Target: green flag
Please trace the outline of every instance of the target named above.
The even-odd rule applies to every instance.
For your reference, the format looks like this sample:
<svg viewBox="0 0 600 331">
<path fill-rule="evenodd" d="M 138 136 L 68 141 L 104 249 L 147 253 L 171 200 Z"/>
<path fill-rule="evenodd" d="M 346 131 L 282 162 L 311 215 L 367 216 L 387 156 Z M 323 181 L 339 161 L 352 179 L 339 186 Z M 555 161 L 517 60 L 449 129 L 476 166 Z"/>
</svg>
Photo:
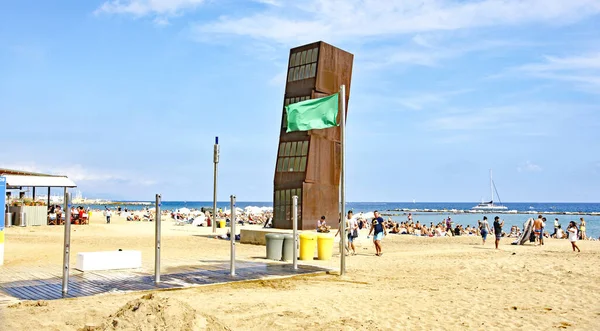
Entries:
<svg viewBox="0 0 600 331">
<path fill-rule="evenodd" d="M 315 99 L 311 99 L 296 103 L 286 106 L 287 120 L 287 128 L 286 132 L 299 131 L 305 131 L 315 129 L 322 129 L 337 126 L 338 102 L 338 93 L 326 97 Z"/>
</svg>

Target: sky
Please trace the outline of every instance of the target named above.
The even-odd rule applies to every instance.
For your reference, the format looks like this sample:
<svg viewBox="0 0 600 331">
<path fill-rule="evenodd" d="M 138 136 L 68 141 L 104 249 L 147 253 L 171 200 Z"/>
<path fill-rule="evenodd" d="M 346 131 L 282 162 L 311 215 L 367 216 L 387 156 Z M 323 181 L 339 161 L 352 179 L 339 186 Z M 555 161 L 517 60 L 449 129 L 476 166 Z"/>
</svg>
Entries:
<svg viewBox="0 0 600 331">
<path fill-rule="evenodd" d="M 347 201 L 425 201 L 475 202 L 490 198 L 489 169 L 493 169 L 494 181 L 503 202 L 600 202 L 600 0 L 313 0 L 295 1 L 273 0 L 73 0 L 53 1 L 9 0 L 0 3 L 0 167 L 69 175 L 86 198 L 151 200 L 160 192 L 165 200 L 212 201 L 214 136 L 219 136 L 220 148 L 218 199 L 225 202 L 233 193 L 239 201 L 271 201 L 289 48 L 321 40 L 354 54 L 347 124 Z"/>
</svg>

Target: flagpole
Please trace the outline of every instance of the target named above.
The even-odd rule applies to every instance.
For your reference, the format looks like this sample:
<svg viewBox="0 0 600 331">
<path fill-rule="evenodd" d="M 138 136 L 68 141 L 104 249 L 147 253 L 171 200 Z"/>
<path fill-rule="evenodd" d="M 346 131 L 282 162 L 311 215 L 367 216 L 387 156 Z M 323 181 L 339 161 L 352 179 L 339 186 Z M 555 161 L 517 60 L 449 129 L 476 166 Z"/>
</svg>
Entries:
<svg viewBox="0 0 600 331">
<path fill-rule="evenodd" d="M 341 103 L 342 104 L 340 125 L 341 137 L 341 174 L 340 178 L 341 196 L 341 218 L 340 216 L 341 231 L 340 232 L 341 236 L 340 240 L 342 244 L 340 272 L 340 276 L 344 275 L 346 270 L 345 258 L 346 240 L 346 226 L 345 203 L 345 125 L 346 110 L 345 89 L 345 85 L 341 85 L 340 89 Z"/>
</svg>

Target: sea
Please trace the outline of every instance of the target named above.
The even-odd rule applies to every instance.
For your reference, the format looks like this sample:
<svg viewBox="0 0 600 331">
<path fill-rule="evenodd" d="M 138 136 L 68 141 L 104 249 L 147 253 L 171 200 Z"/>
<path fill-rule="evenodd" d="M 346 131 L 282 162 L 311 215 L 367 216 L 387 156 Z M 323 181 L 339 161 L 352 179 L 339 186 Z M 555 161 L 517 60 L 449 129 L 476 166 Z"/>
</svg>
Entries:
<svg viewBox="0 0 600 331">
<path fill-rule="evenodd" d="M 586 220 L 586 233 L 588 237 L 600 239 L 600 203 L 546 203 L 534 202 L 502 203 L 511 211 L 516 211 L 516 213 L 497 212 L 481 213 L 465 213 L 478 203 L 449 202 L 346 202 L 346 210 L 352 210 L 356 213 L 361 212 L 368 212 L 377 210 L 398 222 L 406 220 L 409 212 L 413 214 L 413 220 L 429 225 L 430 222 L 437 223 L 450 216 L 455 224 L 461 224 L 465 227 L 469 225 L 473 226 L 486 215 L 491 222 L 496 215 L 505 221 L 504 229 L 507 233 L 512 225 L 516 225 L 522 228 L 524 222 L 541 214 L 547 218 L 547 231 L 553 232 L 554 219 L 558 218 L 562 228 L 566 230 L 569 221 L 576 221 L 579 227 L 581 216 Z M 161 210 L 174 210 L 179 208 L 200 209 L 204 207 L 212 208 L 213 201 L 162 201 Z M 154 202 L 147 201 L 129 202 L 123 201 L 121 207 L 131 210 L 140 210 L 146 208 L 154 208 Z M 267 207 L 272 207 L 272 202 L 250 201 L 238 201 L 235 206 L 242 209 L 248 206 Z M 216 208 L 230 209 L 230 201 L 219 201 Z M 104 209 L 105 205 L 86 205 L 93 209 Z M 114 201 L 109 207 L 114 208 L 120 204 Z"/>
</svg>

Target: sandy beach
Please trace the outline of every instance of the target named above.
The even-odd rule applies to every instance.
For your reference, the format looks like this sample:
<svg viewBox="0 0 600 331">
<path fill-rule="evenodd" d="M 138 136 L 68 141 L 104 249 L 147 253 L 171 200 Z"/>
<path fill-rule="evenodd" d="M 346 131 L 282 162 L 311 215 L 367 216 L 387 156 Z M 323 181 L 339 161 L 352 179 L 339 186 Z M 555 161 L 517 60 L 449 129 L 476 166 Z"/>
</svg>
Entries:
<svg viewBox="0 0 600 331">
<path fill-rule="evenodd" d="M 268 280 L 197 287 L 179 290 L 108 294 L 83 298 L 33 302 L 28 301 L 6 304 L 0 307 L 0 320 L 3 330 L 202 330 L 261 330 L 270 329 L 307 330 L 390 330 L 519 329 L 542 330 L 557 328 L 580 330 L 594 330 L 600 325 L 600 242 L 580 241 L 581 253 L 573 253 L 567 240 L 547 239 L 544 246 L 511 246 L 511 239 L 503 239 L 499 250 L 493 250 L 493 240 L 482 246 L 479 237 L 428 238 L 389 234 L 383 241 L 383 256 L 377 258 L 373 246 L 362 232 L 356 256 L 347 256 L 347 275 L 340 277 L 337 272 L 277 280 Z M 154 224 L 150 222 L 127 222 L 122 218 L 114 216 L 111 224 L 104 224 L 101 214 L 94 213 L 90 225 L 73 225 L 71 265 L 75 265 L 76 252 L 121 249 L 141 249 L 145 268 L 152 265 Z M 54 265 L 59 269 L 62 262 L 63 227 L 59 226 L 6 228 L 5 267 L 36 267 Z M 225 261 L 229 258 L 229 241 L 212 239 L 210 229 L 176 225 L 165 217 L 163 224 L 163 242 L 162 257 L 167 269 L 169 264 L 186 263 L 195 259 L 219 259 Z M 240 259 L 256 260 L 265 257 L 265 246 L 237 244 L 237 254 Z M 339 266 L 338 255 L 329 261 L 314 261 L 318 265 L 334 268 Z M 116 326 L 111 323 L 118 315 L 121 322 Z"/>
</svg>

